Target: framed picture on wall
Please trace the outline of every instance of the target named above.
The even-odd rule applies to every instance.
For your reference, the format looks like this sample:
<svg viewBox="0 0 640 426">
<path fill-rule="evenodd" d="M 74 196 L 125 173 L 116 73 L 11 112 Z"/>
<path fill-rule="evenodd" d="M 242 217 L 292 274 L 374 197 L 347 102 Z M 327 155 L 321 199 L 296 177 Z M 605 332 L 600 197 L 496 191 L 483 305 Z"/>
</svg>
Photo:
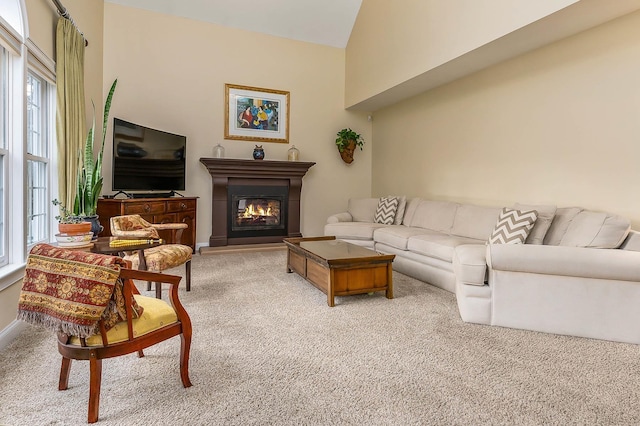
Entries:
<svg viewBox="0 0 640 426">
<path fill-rule="evenodd" d="M 255 87 L 225 84 L 225 139 L 268 142 L 288 143 L 289 137 L 289 92 Z"/>
</svg>

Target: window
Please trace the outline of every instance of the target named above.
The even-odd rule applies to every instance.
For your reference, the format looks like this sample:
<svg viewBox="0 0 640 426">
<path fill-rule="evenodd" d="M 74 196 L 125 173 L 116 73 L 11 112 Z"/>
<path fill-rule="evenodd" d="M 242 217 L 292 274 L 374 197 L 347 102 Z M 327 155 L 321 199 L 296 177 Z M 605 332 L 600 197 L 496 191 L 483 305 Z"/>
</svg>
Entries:
<svg viewBox="0 0 640 426">
<path fill-rule="evenodd" d="M 27 223 L 27 245 L 32 245 L 38 242 L 47 241 L 49 236 L 49 213 L 48 158 L 51 127 L 49 117 L 49 84 L 29 70 L 27 77 L 26 89 L 27 93 L 27 148 L 26 152 L 27 172 L 27 213 L 26 217 Z"/>
<path fill-rule="evenodd" d="M 5 198 L 5 174 L 8 150 L 8 110 L 9 112 L 8 103 L 8 52 L 0 45 L 0 266 L 7 263 L 6 245 L 7 246 L 5 227 L 6 223 Z"/>
<path fill-rule="evenodd" d="M 56 190 L 56 182 L 51 177 L 51 172 L 55 167 L 55 152 L 52 148 L 55 137 L 55 64 L 25 34 L 26 13 L 23 0 L 0 0 L 0 291 L 15 284 L 23 276 L 26 253 L 34 243 L 52 241 L 52 217 L 51 192 Z"/>
</svg>

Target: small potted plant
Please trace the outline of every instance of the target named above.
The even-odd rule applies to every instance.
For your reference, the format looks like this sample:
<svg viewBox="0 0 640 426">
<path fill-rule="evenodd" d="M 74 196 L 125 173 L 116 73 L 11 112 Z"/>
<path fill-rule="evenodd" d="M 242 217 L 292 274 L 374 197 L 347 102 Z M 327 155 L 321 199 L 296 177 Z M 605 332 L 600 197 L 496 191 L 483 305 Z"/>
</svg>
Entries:
<svg viewBox="0 0 640 426">
<path fill-rule="evenodd" d="M 349 128 L 345 128 L 337 132 L 337 137 L 335 142 L 338 149 L 343 160 L 344 161 L 349 164 L 353 161 L 353 154 L 356 147 L 359 147 L 362 151 L 364 143 L 364 140 L 362 136 Z"/>
<path fill-rule="evenodd" d="M 59 215 L 55 217 L 58 222 L 58 229 L 60 234 L 73 235 L 83 234 L 91 231 L 91 223 L 85 221 L 79 216 L 74 214 L 69 210 L 58 199 L 52 200 L 52 204 L 59 207 L 60 213 Z"/>
</svg>

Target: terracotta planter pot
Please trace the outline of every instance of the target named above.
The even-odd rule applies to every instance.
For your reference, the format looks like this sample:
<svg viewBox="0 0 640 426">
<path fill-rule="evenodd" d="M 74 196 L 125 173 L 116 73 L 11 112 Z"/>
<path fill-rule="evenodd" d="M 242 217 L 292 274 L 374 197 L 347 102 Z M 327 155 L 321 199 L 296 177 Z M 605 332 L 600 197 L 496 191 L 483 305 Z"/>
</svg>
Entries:
<svg viewBox="0 0 640 426">
<path fill-rule="evenodd" d="M 64 234 L 72 235 L 86 233 L 91 231 L 91 222 L 82 222 L 80 223 L 71 224 L 67 224 L 59 223 L 58 225 L 59 233 Z"/>
</svg>

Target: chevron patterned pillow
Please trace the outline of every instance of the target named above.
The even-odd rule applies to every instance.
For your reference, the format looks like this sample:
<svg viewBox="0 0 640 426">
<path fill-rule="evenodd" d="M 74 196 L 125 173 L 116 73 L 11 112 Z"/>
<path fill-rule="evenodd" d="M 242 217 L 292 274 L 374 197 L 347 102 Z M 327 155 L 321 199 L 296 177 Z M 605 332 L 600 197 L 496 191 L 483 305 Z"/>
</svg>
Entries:
<svg viewBox="0 0 640 426">
<path fill-rule="evenodd" d="M 376 211 L 374 219 L 376 223 L 391 225 L 395 222 L 394 221 L 399 202 L 398 197 L 382 197 L 379 201 Z"/>
<path fill-rule="evenodd" d="M 537 218 L 537 211 L 533 210 L 524 211 L 507 208 L 503 208 L 499 216 L 495 227 L 488 241 L 489 244 L 523 244 L 534 225 Z"/>
</svg>

